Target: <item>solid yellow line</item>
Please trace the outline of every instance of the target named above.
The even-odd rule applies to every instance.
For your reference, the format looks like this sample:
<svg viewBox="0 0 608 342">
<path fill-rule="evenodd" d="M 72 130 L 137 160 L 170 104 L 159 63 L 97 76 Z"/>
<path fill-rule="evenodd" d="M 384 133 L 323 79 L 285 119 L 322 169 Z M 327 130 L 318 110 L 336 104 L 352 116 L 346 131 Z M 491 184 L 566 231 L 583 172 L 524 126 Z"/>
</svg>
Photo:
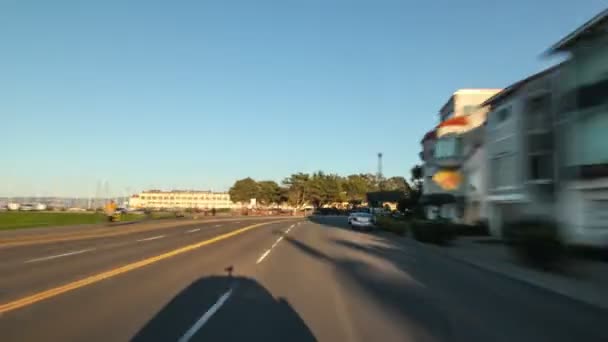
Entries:
<svg viewBox="0 0 608 342">
<path fill-rule="evenodd" d="M 4 304 L 0 304 L 0 313 L 4 313 L 10 311 L 27 306 L 46 299 L 107 279 L 157 262 L 210 244 L 226 239 L 264 225 L 285 221 L 279 220 L 251 225 L 204 241 L 176 249 L 172 251 L 132 263 L 91 276 L 63 285 L 36 293 L 32 295 L 10 302 Z"/>
<path fill-rule="evenodd" d="M 137 229 L 114 231 L 103 233 L 103 229 L 99 229 L 95 231 L 89 231 L 82 234 L 67 234 L 48 238 L 32 237 L 21 238 L 13 240 L 0 240 L 0 248 L 7 247 L 14 247 L 27 245 L 46 244 L 46 243 L 61 242 L 92 239 L 97 238 L 121 236 L 141 232 L 158 230 L 161 229 L 170 228 L 173 226 L 163 226 L 159 227 L 155 227 L 148 229 Z M 199 222 L 180 222 L 176 226 L 188 225 L 200 223 L 201 224 L 221 222 L 233 222 L 238 219 L 216 219 L 214 220 L 202 220 Z"/>
</svg>

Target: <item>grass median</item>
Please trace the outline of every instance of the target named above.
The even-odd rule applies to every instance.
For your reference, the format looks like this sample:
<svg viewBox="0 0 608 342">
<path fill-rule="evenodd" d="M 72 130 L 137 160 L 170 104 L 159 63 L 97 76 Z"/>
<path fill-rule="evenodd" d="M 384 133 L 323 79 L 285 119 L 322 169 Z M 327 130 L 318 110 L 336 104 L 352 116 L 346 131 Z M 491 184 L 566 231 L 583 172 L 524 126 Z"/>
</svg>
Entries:
<svg viewBox="0 0 608 342">
<path fill-rule="evenodd" d="M 0 230 L 12 230 L 29 228 L 73 225 L 92 224 L 107 222 L 106 216 L 102 213 L 84 212 L 2 212 L 0 215 Z M 121 221 L 132 221 L 144 219 L 145 215 L 126 214 L 121 215 Z"/>
</svg>

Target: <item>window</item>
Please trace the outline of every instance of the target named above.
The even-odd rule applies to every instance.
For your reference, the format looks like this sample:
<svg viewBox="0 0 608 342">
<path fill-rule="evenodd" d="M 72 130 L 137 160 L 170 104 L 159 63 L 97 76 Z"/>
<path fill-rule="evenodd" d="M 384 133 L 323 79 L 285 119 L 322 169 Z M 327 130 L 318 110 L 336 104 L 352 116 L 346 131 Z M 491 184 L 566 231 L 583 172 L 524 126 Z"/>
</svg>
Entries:
<svg viewBox="0 0 608 342">
<path fill-rule="evenodd" d="M 496 113 L 497 124 L 503 123 L 505 121 L 509 118 L 511 110 L 509 109 L 511 108 L 503 108 Z"/>
<path fill-rule="evenodd" d="M 529 163 L 530 171 L 529 178 L 532 180 L 549 180 L 553 179 L 553 159 L 551 154 L 546 154 L 542 155 L 530 156 Z"/>
<path fill-rule="evenodd" d="M 448 119 L 453 117 L 454 115 L 454 111 L 452 110 L 449 111 L 445 113 L 443 113 L 439 116 L 441 117 L 441 121 L 444 121 Z"/>
<path fill-rule="evenodd" d="M 532 154 L 545 153 L 552 153 L 554 148 L 553 140 L 553 136 L 549 131 L 548 133 L 538 134 L 528 134 L 528 152 Z"/>
<path fill-rule="evenodd" d="M 515 186 L 517 179 L 517 161 L 515 152 L 498 156 L 491 159 L 491 188 L 497 188 L 511 186 Z"/>
<path fill-rule="evenodd" d="M 474 105 L 465 105 L 463 108 L 463 115 L 467 115 L 471 114 L 477 110 L 478 106 Z"/>
<path fill-rule="evenodd" d="M 528 100 L 526 108 L 526 114 L 525 116 L 528 123 L 527 127 L 529 131 L 533 131 L 544 130 L 548 128 L 552 125 L 551 116 L 551 99 L 550 95 L 546 94 L 546 95 L 537 96 L 532 98 Z"/>
<path fill-rule="evenodd" d="M 568 131 L 566 142 L 567 152 L 566 164 L 572 166 L 577 165 L 593 165 L 608 164 L 608 139 L 606 135 L 608 131 L 608 110 L 599 107 L 592 112 L 589 111 L 566 128 Z"/>
<path fill-rule="evenodd" d="M 434 154 L 435 158 L 445 158 L 456 157 L 461 155 L 462 145 L 460 137 L 449 137 L 447 138 L 442 138 L 438 140 L 435 146 Z"/>
</svg>

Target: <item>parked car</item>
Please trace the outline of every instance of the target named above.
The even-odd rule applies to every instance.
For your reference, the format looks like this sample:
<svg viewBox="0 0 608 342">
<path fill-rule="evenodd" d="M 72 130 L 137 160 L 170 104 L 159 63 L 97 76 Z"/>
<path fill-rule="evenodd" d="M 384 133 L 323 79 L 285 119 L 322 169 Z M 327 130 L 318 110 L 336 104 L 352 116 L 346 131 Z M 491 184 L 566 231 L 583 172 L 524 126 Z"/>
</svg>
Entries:
<svg viewBox="0 0 608 342">
<path fill-rule="evenodd" d="M 369 213 L 357 212 L 359 213 L 353 213 L 349 215 L 348 220 L 349 224 L 352 229 L 371 229 L 375 227 L 375 219 L 373 215 Z"/>
</svg>

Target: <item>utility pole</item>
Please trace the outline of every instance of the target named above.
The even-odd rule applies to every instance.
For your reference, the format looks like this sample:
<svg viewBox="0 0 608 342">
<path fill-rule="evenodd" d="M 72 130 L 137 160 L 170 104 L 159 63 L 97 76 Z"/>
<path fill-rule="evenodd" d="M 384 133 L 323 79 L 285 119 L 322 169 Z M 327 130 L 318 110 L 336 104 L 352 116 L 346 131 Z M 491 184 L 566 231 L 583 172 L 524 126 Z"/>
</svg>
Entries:
<svg viewBox="0 0 608 342">
<path fill-rule="evenodd" d="M 383 177 L 382 170 L 382 159 L 383 155 L 381 152 L 377 154 L 378 161 L 377 170 L 377 179 L 379 183 L 379 186 L 382 182 Z"/>
</svg>

